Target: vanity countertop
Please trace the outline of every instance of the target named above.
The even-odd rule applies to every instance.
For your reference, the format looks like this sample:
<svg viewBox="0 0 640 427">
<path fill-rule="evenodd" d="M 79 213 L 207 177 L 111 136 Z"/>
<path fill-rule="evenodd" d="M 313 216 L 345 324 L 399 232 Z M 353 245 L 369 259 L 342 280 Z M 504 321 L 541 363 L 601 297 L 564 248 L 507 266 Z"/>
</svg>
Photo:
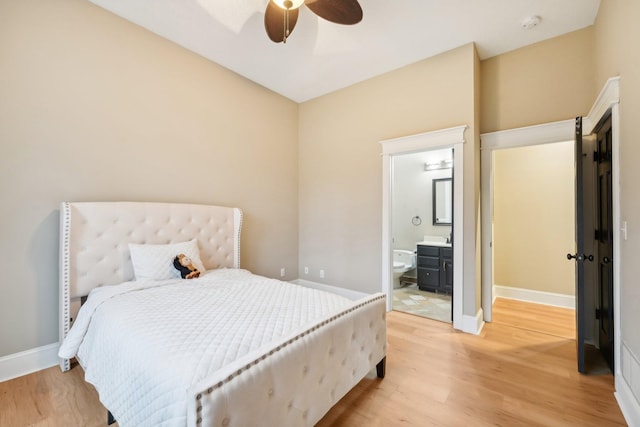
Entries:
<svg viewBox="0 0 640 427">
<path fill-rule="evenodd" d="M 421 241 L 423 242 L 418 242 L 417 245 L 429 246 L 446 247 L 452 247 L 452 245 L 453 244 L 444 242 L 436 241 Z"/>
</svg>

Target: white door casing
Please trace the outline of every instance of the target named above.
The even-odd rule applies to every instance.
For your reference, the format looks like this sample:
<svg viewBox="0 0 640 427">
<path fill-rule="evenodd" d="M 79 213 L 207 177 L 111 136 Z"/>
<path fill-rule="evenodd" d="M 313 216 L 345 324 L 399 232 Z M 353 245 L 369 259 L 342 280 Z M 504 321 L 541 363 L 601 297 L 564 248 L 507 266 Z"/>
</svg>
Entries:
<svg viewBox="0 0 640 427">
<path fill-rule="evenodd" d="M 403 154 L 440 149 L 453 148 L 454 152 L 453 163 L 453 198 L 454 202 L 453 223 L 455 230 L 453 234 L 453 263 L 454 267 L 453 282 L 453 328 L 463 330 L 463 245 L 464 239 L 463 218 L 463 194 L 464 172 L 463 156 L 464 142 L 464 132 L 468 126 L 464 125 L 457 127 L 381 141 L 382 149 L 382 166 L 383 170 L 382 197 L 382 292 L 387 293 L 387 311 L 392 309 L 393 288 L 392 267 L 392 202 L 393 155 Z"/>
</svg>

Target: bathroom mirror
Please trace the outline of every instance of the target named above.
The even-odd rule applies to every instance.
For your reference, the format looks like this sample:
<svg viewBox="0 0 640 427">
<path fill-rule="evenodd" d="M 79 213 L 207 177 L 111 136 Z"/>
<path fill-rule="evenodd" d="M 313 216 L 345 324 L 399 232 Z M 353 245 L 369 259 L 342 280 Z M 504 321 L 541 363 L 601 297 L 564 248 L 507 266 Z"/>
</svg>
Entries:
<svg viewBox="0 0 640 427">
<path fill-rule="evenodd" d="M 452 225 L 452 178 L 444 178 L 442 179 L 434 179 L 432 191 L 433 199 L 433 225 Z"/>
</svg>

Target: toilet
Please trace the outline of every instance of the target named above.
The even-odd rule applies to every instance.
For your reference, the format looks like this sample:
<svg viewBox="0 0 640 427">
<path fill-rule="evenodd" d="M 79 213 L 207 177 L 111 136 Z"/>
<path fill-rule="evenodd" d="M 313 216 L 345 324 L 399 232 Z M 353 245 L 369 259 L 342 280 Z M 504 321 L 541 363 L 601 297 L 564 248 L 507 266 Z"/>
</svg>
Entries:
<svg viewBox="0 0 640 427">
<path fill-rule="evenodd" d="M 395 290 L 401 287 L 400 278 L 404 273 L 411 270 L 416 268 L 416 255 L 414 251 L 397 249 L 393 249 L 393 285 Z"/>
</svg>

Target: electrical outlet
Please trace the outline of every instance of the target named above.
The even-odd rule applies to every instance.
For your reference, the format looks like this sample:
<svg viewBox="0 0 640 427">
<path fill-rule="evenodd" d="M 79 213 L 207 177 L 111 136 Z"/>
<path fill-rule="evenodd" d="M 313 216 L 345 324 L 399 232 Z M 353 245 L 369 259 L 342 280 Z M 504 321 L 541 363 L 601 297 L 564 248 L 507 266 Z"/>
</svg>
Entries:
<svg viewBox="0 0 640 427">
<path fill-rule="evenodd" d="M 319 276 L 320 278 L 324 278 L 325 276 L 325 271 L 321 269 L 319 272 Z"/>
<path fill-rule="evenodd" d="M 286 275 L 286 271 L 284 267 L 282 267 L 280 271 L 280 276 L 283 277 Z"/>
<path fill-rule="evenodd" d="M 309 274 L 309 268 L 305 266 L 304 268 L 304 272 L 305 274 Z"/>
</svg>

